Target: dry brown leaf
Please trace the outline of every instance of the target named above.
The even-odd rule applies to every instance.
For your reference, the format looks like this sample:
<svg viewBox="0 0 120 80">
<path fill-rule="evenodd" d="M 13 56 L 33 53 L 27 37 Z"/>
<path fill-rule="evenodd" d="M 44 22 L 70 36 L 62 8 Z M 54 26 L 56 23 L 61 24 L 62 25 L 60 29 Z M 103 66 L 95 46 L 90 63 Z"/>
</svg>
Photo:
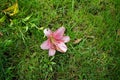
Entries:
<svg viewBox="0 0 120 80">
<path fill-rule="evenodd" d="M 17 0 L 16 1 L 16 3 L 15 3 L 11 6 L 4 10 L 2 11 L 5 13 L 9 12 L 10 14 L 8 15 L 12 16 L 18 13 L 19 10 Z"/>
<path fill-rule="evenodd" d="M 4 36 L 3 35 L 0 31 L 0 36 Z"/>
<path fill-rule="evenodd" d="M 74 42 L 72 43 L 77 44 L 82 41 L 82 38 L 74 40 Z"/>
<path fill-rule="evenodd" d="M 120 36 L 120 29 L 117 30 L 117 35 Z"/>
</svg>

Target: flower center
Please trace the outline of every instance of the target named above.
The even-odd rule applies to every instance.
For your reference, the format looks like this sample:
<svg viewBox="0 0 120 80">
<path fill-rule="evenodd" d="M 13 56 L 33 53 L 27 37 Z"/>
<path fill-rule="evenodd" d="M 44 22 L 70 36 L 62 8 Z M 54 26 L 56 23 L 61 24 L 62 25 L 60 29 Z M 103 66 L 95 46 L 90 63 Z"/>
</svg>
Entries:
<svg viewBox="0 0 120 80">
<path fill-rule="evenodd" d="M 53 45 L 55 42 L 55 40 L 53 36 L 50 36 L 50 40 Z"/>
</svg>

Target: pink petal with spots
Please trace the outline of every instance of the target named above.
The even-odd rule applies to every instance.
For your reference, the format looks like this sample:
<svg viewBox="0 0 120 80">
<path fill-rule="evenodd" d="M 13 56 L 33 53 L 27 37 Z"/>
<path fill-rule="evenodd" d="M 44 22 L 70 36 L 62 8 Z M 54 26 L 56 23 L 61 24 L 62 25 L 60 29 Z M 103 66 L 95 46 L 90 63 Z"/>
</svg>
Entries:
<svg viewBox="0 0 120 80">
<path fill-rule="evenodd" d="M 49 56 L 54 56 L 56 51 L 55 49 L 49 49 Z"/>
<path fill-rule="evenodd" d="M 65 43 L 70 41 L 70 37 L 68 36 L 64 36 L 62 39 L 64 42 Z"/>
<path fill-rule="evenodd" d="M 55 39 L 61 39 L 63 37 L 65 29 L 64 27 L 60 27 L 60 28 L 56 30 L 53 34 L 54 34 Z"/>
<path fill-rule="evenodd" d="M 67 50 L 67 46 L 62 42 L 61 42 L 56 45 L 56 49 L 61 52 L 66 52 Z"/>
<path fill-rule="evenodd" d="M 49 49 L 51 46 L 51 44 L 49 40 L 47 40 L 43 42 L 40 47 L 45 50 L 45 49 Z"/>
<path fill-rule="evenodd" d="M 49 37 L 52 33 L 53 32 L 49 29 L 44 29 L 44 32 L 45 36 Z"/>
</svg>

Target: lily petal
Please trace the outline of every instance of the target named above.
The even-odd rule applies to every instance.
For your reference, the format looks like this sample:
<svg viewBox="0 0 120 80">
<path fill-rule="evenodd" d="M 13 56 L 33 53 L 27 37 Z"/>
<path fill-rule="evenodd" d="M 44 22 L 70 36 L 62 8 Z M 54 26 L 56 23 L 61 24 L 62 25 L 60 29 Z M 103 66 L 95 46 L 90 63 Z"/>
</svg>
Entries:
<svg viewBox="0 0 120 80">
<path fill-rule="evenodd" d="M 49 56 L 54 56 L 56 51 L 55 49 L 49 49 Z"/>
<path fill-rule="evenodd" d="M 70 41 L 70 37 L 68 36 L 64 36 L 62 39 L 64 42 L 65 43 Z"/>
<path fill-rule="evenodd" d="M 64 27 L 60 27 L 60 28 L 56 30 L 53 34 L 56 39 L 61 39 L 63 36 L 65 29 Z"/>
<path fill-rule="evenodd" d="M 50 48 L 52 44 L 50 43 L 49 39 L 45 41 L 41 44 L 41 46 L 40 47 L 45 50 L 45 49 L 49 49 Z"/>
<path fill-rule="evenodd" d="M 49 37 L 52 33 L 52 31 L 48 28 L 49 29 L 44 29 L 44 32 L 45 36 Z"/>
<path fill-rule="evenodd" d="M 62 42 L 61 42 L 56 45 L 56 49 L 61 52 L 66 52 L 67 50 L 67 46 Z"/>
</svg>

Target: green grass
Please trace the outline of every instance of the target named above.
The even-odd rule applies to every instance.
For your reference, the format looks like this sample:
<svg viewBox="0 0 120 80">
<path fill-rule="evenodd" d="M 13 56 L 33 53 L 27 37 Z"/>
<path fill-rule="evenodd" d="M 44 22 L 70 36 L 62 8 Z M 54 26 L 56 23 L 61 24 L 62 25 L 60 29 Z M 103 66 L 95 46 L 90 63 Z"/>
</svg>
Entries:
<svg viewBox="0 0 120 80">
<path fill-rule="evenodd" d="M 9 16 L 9 13 L 5 13 L 2 11 L 13 5 L 17 1 L 13 0 L 0 0 L 0 33 L 4 34 L 0 36 L 0 80 L 119 80 L 120 78 L 119 73 L 120 75 L 120 36 L 117 31 L 120 30 L 120 0 L 18 0 L 19 12 L 13 16 Z M 58 51 L 54 57 L 48 57 L 48 50 L 45 51 L 40 48 L 41 43 L 46 39 L 44 36 L 42 28 L 49 28 L 55 30 L 63 25 L 67 29 L 65 34 L 70 36 L 71 40 L 67 45 L 69 50 L 64 54 L 59 52 Z M 74 40 L 82 38 L 82 40 L 78 43 L 74 45 Z"/>
</svg>

